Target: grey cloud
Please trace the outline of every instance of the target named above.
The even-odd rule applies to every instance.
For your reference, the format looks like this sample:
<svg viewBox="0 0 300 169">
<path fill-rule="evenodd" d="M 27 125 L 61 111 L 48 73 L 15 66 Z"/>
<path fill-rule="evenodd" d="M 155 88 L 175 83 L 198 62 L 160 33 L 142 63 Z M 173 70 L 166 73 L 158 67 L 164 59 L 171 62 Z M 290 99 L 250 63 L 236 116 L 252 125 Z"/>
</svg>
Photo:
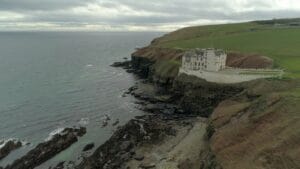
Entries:
<svg viewBox="0 0 300 169">
<path fill-rule="evenodd" d="M 97 1 L 95 0 L 1 0 L 0 3 L 0 10 L 12 10 L 16 11 L 37 10 L 53 10 L 64 9 L 77 6 L 82 6 L 88 3 L 95 2 Z"/>
<path fill-rule="evenodd" d="M 287 9 L 279 10 L 268 10 L 272 5 L 271 1 L 252 0 L 244 1 L 240 1 L 242 6 L 239 6 L 234 3 L 238 1 L 214 0 L 184 0 L 151 0 L 153 1 L 145 0 L 61 0 L 0 0 L 0 12 L 5 11 L 17 13 L 22 15 L 25 17 L 19 20 L 14 20 L 14 22 L 20 22 L 37 23 L 41 22 L 46 23 L 53 23 L 61 27 L 66 26 L 73 26 L 77 27 L 96 24 L 110 25 L 116 27 L 122 27 L 121 25 L 147 26 L 148 25 L 163 26 L 167 24 L 178 24 L 179 26 L 183 24 L 200 20 L 208 20 L 212 21 L 216 20 L 220 21 L 224 20 L 229 21 L 240 21 L 277 18 L 282 17 L 295 17 L 300 16 L 300 11 Z M 101 10 L 98 15 L 90 15 L 86 13 L 72 11 L 71 9 L 77 7 L 85 8 L 89 4 L 106 9 L 115 9 L 116 11 L 120 11 L 117 16 L 106 15 L 105 12 L 101 13 Z M 123 14 L 121 10 L 125 8 L 133 13 Z M 238 8 L 251 8 L 254 10 L 244 11 Z M 7 20 L 0 21 L 0 23 L 4 24 L 11 21 Z"/>
</svg>

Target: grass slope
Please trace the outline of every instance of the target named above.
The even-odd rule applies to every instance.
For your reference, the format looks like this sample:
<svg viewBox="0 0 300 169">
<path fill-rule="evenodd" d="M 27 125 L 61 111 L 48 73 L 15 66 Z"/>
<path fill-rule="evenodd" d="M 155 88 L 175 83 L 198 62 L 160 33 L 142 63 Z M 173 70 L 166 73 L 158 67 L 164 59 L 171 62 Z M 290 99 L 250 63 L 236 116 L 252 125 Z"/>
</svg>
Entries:
<svg viewBox="0 0 300 169">
<path fill-rule="evenodd" d="M 276 66 L 285 69 L 287 73 L 286 76 L 293 78 L 300 78 L 300 27 L 278 26 L 271 24 L 262 24 L 265 22 L 250 22 L 248 23 L 202 26 L 186 28 L 168 34 L 163 37 L 156 40 L 153 45 L 161 47 L 170 48 L 190 49 L 195 48 L 206 48 L 211 47 L 224 49 L 228 51 L 237 51 L 245 53 L 252 53 L 265 55 L 274 59 Z"/>
</svg>

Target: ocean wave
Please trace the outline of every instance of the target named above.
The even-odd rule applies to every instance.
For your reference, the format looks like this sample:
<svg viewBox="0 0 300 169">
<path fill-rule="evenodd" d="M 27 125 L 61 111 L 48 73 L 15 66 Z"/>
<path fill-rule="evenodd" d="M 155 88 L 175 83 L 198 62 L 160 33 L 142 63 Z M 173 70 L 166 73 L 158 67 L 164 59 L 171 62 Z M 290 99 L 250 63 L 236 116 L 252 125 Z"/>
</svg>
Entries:
<svg viewBox="0 0 300 169">
<path fill-rule="evenodd" d="M 2 149 L 6 144 L 7 143 L 10 141 L 13 141 L 14 143 L 21 142 L 22 144 L 22 146 L 28 144 L 26 141 L 22 141 L 18 139 L 14 138 L 11 138 L 7 139 L 1 139 L 0 142 L 0 149 Z"/>
<path fill-rule="evenodd" d="M 67 94 L 71 94 L 81 92 L 85 89 L 70 89 L 64 92 Z"/>
<path fill-rule="evenodd" d="M 89 124 L 89 118 L 81 118 L 78 122 L 79 125 L 81 126 L 85 126 Z"/>
<path fill-rule="evenodd" d="M 87 64 L 86 67 L 93 67 L 93 65 L 91 64 Z"/>
<path fill-rule="evenodd" d="M 57 134 L 61 134 L 64 130 L 66 128 L 58 128 L 49 133 L 48 137 L 44 140 L 46 141 L 50 141 L 53 137 L 53 136 Z"/>
</svg>

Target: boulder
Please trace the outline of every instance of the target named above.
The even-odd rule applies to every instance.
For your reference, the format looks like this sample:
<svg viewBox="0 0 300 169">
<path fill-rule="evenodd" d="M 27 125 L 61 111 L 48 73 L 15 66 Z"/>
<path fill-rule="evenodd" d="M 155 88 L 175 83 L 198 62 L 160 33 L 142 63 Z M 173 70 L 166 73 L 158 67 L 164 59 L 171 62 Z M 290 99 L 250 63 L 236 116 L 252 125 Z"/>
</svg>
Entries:
<svg viewBox="0 0 300 169">
<path fill-rule="evenodd" d="M 95 144 L 94 146 L 94 143 L 90 143 L 86 145 L 83 149 L 83 151 L 88 151 L 94 148 Z"/>
</svg>

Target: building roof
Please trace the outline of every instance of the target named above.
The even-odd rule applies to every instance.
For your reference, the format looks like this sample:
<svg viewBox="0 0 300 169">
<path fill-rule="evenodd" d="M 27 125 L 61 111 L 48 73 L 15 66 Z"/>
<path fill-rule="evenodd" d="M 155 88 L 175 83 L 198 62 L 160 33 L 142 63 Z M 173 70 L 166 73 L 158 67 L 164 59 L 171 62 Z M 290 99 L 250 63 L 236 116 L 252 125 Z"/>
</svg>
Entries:
<svg viewBox="0 0 300 169">
<path fill-rule="evenodd" d="M 215 52 L 216 57 L 217 56 L 221 56 L 219 55 L 225 54 L 225 51 L 221 49 L 208 48 L 204 49 L 196 48 L 197 49 L 193 49 L 188 51 L 184 54 L 184 57 L 196 57 L 200 55 L 204 55 L 206 53 L 211 52 Z"/>
</svg>

